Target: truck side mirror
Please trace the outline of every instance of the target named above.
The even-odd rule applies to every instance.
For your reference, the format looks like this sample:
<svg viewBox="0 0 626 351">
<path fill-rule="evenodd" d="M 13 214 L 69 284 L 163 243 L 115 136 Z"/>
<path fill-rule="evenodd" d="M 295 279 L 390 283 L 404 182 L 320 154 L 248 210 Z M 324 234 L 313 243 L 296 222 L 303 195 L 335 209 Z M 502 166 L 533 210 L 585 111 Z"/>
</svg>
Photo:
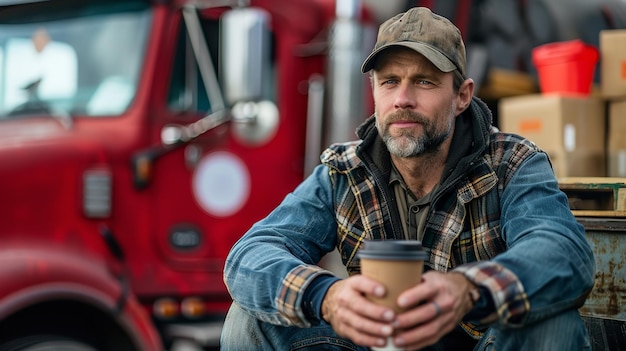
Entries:
<svg viewBox="0 0 626 351">
<path fill-rule="evenodd" d="M 226 103 L 230 106 L 238 102 L 258 101 L 264 98 L 264 91 L 263 87 L 265 80 L 270 79 L 271 59 L 270 32 L 269 28 L 270 14 L 259 8 L 236 8 L 225 13 L 221 19 L 221 76 Z"/>
<path fill-rule="evenodd" d="M 231 107 L 231 118 L 234 123 L 232 131 L 237 140 L 249 145 L 260 145 L 267 142 L 275 135 L 279 122 L 279 114 L 277 106 L 270 98 L 273 94 L 273 83 L 271 53 L 271 36 L 269 25 L 271 18 L 269 13 L 261 8 L 248 7 L 232 9 L 221 16 L 221 24 L 220 78 L 225 99 L 227 105 Z"/>
</svg>

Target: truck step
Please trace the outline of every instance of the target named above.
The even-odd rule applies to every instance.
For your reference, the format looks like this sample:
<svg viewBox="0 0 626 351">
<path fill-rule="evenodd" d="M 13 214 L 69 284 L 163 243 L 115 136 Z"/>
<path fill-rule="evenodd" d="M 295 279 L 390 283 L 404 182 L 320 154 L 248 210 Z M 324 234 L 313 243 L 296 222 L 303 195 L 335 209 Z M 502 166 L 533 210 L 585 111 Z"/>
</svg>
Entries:
<svg viewBox="0 0 626 351">
<path fill-rule="evenodd" d="M 588 217 L 626 217 L 626 178 L 604 177 L 573 177 L 569 178 L 559 178 L 559 188 L 567 195 L 570 207 L 575 216 Z"/>
</svg>

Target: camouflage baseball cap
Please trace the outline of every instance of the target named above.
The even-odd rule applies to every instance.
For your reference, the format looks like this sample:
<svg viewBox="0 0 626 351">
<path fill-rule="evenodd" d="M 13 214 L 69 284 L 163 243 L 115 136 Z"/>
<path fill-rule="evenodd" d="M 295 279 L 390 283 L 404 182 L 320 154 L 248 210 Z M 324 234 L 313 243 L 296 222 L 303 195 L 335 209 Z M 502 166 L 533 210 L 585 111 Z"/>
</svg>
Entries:
<svg viewBox="0 0 626 351">
<path fill-rule="evenodd" d="M 459 29 L 446 18 L 431 12 L 427 7 L 415 7 L 386 21 L 380 26 L 376 43 L 373 50 L 365 60 L 361 68 L 363 73 L 372 69 L 379 54 L 388 48 L 400 46 L 412 49 L 423 55 L 439 69 L 444 72 L 450 72 L 458 69 L 462 76 L 466 77 L 466 56 L 465 47 Z"/>
</svg>

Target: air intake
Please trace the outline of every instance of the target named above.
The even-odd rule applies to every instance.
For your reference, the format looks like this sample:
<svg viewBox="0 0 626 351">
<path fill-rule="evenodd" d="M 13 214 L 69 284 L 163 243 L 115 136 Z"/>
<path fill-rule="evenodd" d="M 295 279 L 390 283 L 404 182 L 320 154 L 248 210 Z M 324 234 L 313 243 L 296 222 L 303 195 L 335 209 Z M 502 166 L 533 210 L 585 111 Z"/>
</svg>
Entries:
<svg viewBox="0 0 626 351">
<path fill-rule="evenodd" d="M 111 211 L 112 183 L 112 179 L 110 171 L 105 169 L 94 169 L 85 171 L 83 178 L 83 210 L 86 217 L 91 218 L 105 218 L 111 216 Z"/>
</svg>

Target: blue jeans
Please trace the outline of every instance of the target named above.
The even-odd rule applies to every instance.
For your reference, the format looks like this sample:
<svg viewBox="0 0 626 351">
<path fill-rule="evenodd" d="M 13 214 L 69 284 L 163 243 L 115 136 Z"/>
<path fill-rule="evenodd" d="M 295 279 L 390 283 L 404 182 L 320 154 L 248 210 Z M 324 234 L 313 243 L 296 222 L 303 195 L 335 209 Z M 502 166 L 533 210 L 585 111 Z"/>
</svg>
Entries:
<svg viewBox="0 0 626 351">
<path fill-rule="evenodd" d="M 332 350 L 339 351 L 348 350 L 368 351 L 367 347 L 357 346 L 349 340 L 337 336 L 329 325 L 325 323 L 310 328 L 284 327 L 261 322 L 242 310 L 237 304 L 233 303 L 226 318 L 221 337 L 221 351 L 272 350 L 298 351 L 315 350 Z M 489 328 L 475 347 L 473 351 L 486 351 L 490 350 L 507 351 L 566 351 L 591 350 L 590 340 L 583 322 L 577 310 L 569 310 L 540 322 L 517 329 L 503 329 Z M 437 351 L 446 351 L 435 345 L 428 350 Z"/>
</svg>

